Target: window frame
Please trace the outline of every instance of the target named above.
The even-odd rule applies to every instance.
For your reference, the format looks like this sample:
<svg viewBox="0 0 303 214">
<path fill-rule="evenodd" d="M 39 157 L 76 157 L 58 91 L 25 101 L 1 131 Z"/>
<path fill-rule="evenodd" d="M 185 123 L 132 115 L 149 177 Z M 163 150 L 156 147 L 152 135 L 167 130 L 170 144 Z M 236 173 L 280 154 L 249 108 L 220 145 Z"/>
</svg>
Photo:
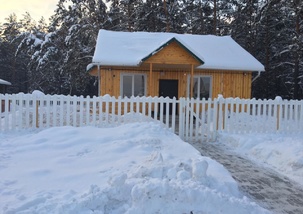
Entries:
<svg viewBox="0 0 303 214">
<path fill-rule="evenodd" d="M 132 85 L 131 93 L 132 93 L 131 97 L 134 96 L 135 88 L 135 76 L 137 75 L 144 76 L 144 94 L 141 96 L 146 96 L 147 84 L 147 75 L 143 73 L 121 73 L 120 76 L 120 96 L 123 97 L 127 97 L 129 96 L 124 96 L 123 93 L 123 77 L 126 76 L 131 76 L 132 80 L 131 87 Z"/>
<path fill-rule="evenodd" d="M 198 78 L 198 85 L 200 85 L 200 80 L 201 76 L 203 78 L 207 77 L 205 78 L 209 78 L 210 82 L 209 89 L 209 98 L 212 98 L 212 92 L 213 84 L 212 77 L 213 79 L 212 75 L 195 75 L 192 77 L 195 78 L 193 79 Z M 190 97 L 190 89 L 191 79 L 191 75 L 188 75 L 187 82 L 187 97 Z M 201 98 L 202 97 L 198 97 L 194 99 L 201 99 L 199 100 L 203 99 L 203 97 Z M 198 88 L 200 88 L 199 86 Z M 198 94 L 200 94 L 199 92 Z"/>
</svg>

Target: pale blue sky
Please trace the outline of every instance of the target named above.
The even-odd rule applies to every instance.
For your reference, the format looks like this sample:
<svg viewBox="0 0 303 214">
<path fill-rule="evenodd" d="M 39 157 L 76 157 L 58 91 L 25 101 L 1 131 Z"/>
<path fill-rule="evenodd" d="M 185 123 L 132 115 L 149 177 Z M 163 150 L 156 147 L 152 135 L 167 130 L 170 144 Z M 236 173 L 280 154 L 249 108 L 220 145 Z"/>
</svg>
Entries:
<svg viewBox="0 0 303 214">
<path fill-rule="evenodd" d="M 0 0 L 0 22 L 3 23 L 5 18 L 7 18 L 10 14 L 15 13 L 17 16 L 18 20 L 24 17 L 21 15 L 26 13 L 24 12 L 29 12 L 32 18 L 37 21 L 43 16 L 47 22 L 49 18 L 49 17 L 54 14 L 54 11 L 56 7 L 58 0 Z"/>
</svg>

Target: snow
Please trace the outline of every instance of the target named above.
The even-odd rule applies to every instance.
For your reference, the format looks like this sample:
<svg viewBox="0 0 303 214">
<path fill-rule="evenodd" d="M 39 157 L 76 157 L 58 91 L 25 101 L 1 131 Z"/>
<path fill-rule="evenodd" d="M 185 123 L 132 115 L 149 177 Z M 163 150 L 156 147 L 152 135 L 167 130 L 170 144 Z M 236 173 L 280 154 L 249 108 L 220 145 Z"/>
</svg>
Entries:
<svg viewBox="0 0 303 214">
<path fill-rule="evenodd" d="M 45 96 L 45 95 L 42 91 L 38 90 L 33 90 L 32 95 L 33 95 L 37 98 L 41 98 Z"/>
<path fill-rule="evenodd" d="M 201 156 L 199 152 L 189 144 L 184 142 L 178 137 L 159 123 L 153 122 L 143 122 L 141 123 L 130 123 L 115 127 L 98 128 L 94 127 L 71 127 L 67 126 L 40 130 L 29 130 L 0 133 L 0 202 L 0 211 L 6 214 L 11 213 L 133 213 L 247 213 L 269 213 L 244 196 L 239 192 L 237 183 L 223 166 L 210 158 Z"/>
<path fill-rule="evenodd" d="M 280 134 L 235 134 L 221 134 L 218 141 L 228 146 L 238 153 L 254 161 L 258 164 L 264 165 L 271 168 L 297 182 L 303 186 L 303 134 L 294 134 L 290 135 Z"/>
<path fill-rule="evenodd" d="M 264 71 L 264 66 L 250 54 L 238 44 L 229 36 L 200 35 L 165 33 L 130 32 L 118 32 L 103 30 L 102 28 L 99 32 L 95 51 L 92 64 L 97 64 L 105 66 L 139 66 L 143 59 L 153 53 L 164 44 L 174 38 L 182 44 L 195 55 L 205 63 L 197 67 L 199 69 L 217 69 L 230 70 L 253 71 Z"/>
<path fill-rule="evenodd" d="M 11 83 L 2 79 L 0 79 L 0 84 L 5 85 L 11 85 Z"/>
</svg>

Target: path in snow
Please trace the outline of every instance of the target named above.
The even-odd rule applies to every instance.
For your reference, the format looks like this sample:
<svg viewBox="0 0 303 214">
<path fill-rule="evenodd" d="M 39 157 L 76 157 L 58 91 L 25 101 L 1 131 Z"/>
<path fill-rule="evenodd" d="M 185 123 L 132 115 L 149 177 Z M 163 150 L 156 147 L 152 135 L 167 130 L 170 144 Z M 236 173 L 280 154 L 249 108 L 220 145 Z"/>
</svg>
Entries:
<svg viewBox="0 0 303 214">
<path fill-rule="evenodd" d="M 240 188 L 243 192 L 248 194 L 247 196 L 253 199 L 261 206 L 275 213 L 283 213 L 292 214 L 303 213 L 303 190 L 301 186 L 290 180 L 286 177 L 279 174 L 270 169 L 259 166 L 255 163 L 240 156 L 223 145 L 215 143 L 193 143 L 192 145 L 201 152 L 202 155 L 211 157 L 223 165 L 230 172 L 232 176 L 238 183 Z"/>
</svg>

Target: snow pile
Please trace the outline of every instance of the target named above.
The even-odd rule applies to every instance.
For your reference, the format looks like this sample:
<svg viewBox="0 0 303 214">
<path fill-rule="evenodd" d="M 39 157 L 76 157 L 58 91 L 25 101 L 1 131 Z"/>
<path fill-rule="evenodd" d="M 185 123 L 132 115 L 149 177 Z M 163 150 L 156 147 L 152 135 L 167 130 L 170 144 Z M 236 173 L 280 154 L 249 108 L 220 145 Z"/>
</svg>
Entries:
<svg viewBox="0 0 303 214">
<path fill-rule="evenodd" d="M 151 122 L 131 123 L 116 127 L 103 128 L 87 127 L 78 128 L 68 127 L 52 128 L 40 131 L 12 132 L 0 135 L 0 172 L 1 176 L 0 185 L 0 210 L 4 213 L 127 213 L 252 213 L 268 213 L 241 194 L 238 190 L 237 184 L 223 166 L 211 159 L 200 155 L 198 151 L 175 135 L 158 124 Z"/>
<path fill-rule="evenodd" d="M 303 185 L 303 179 L 302 181 L 303 173 L 303 134 L 294 134 L 290 135 L 276 134 L 257 134 L 259 135 L 251 134 L 220 134 L 219 141 L 233 148 L 237 152 L 261 164 L 268 166 L 282 174 L 294 180 Z"/>
<path fill-rule="evenodd" d="M 36 90 L 35 89 L 32 93 L 32 96 L 33 94 L 36 98 L 40 98 L 40 99 L 44 97 L 45 95 L 42 91 Z"/>
</svg>

